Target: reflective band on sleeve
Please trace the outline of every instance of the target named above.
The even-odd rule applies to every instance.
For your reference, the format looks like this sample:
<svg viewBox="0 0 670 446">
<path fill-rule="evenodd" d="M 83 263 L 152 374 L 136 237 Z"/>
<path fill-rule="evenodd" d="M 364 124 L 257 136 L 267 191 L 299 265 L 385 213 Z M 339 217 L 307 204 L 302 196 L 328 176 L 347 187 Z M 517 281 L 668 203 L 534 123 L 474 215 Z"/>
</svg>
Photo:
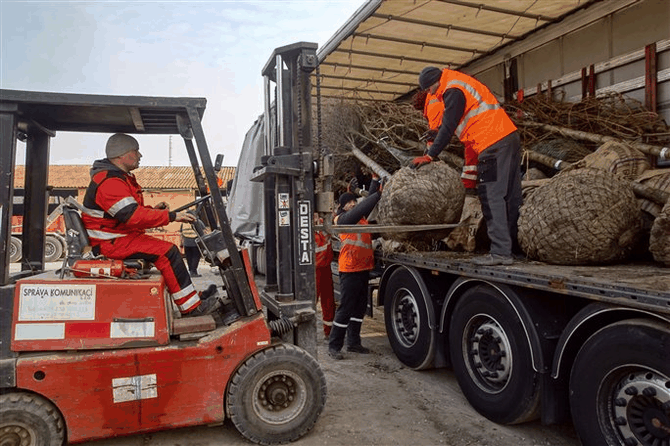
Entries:
<svg viewBox="0 0 670 446">
<path fill-rule="evenodd" d="M 464 165 L 462 169 L 463 171 L 467 171 L 476 172 L 478 171 L 478 169 L 477 165 Z"/>
<path fill-rule="evenodd" d="M 476 174 L 468 174 L 464 172 L 461 174 L 461 178 L 466 179 L 473 180 L 477 180 L 478 178 Z"/>
<path fill-rule="evenodd" d="M 93 230 L 89 229 L 87 231 L 89 238 L 93 238 L 103 240 L 111 240 L 113 239 L 122 237 L 126 235 L 126 234 L 111 233 L 97 230 Z"/>
<path fill-rule="evenodd" d="M 329 244 L 328 244 L 321 246 L 317 246 L 315 249 L 315 251 L 316 253 L 326 251 L 329 246 Z"/>
<path fill-rule="evenodd" d="M 107 212 L 112 216 L 114 216 L 122 209 L 128 206 L 133 204 L 137 204 L 137 201 L 132 197 L 125 197 L 110 207 Z"/>
</svg>

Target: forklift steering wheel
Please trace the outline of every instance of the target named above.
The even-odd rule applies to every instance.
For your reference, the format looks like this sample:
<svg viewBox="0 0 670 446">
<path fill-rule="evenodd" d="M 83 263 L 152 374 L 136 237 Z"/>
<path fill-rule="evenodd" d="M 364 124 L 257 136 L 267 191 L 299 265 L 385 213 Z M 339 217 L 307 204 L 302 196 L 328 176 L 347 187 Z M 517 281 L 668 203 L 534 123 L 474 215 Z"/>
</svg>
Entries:
<svg viewBox="0 0 670 446">
<path fill-rule="evenodd" d="M 208 194 L 204 196 L 197 199 L 178 208 L 173 210 L 173 212 L 180 212 L 193 206 L 198 205 L 203 202 L 210 199 L 212 194 Z"/>
</svg>

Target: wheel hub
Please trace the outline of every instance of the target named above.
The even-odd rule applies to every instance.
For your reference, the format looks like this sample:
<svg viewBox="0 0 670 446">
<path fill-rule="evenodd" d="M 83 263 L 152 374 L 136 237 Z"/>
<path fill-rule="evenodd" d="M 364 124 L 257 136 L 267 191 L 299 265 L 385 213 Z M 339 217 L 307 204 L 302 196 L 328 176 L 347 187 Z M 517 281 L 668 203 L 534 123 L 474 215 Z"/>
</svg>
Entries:
<svg viewBox="0 0 670 446">
<path fill-rule="evenodd" d="M 287 370 L 284 370 L 270 373 L 258 382 L 254 389 L 254 410 L 260 418 L 271 424 L 281 424 L 289 422 L 296 417 L 307 403 L 306 396 L 304 389 L 306 385 L 302 379 L 291 371 Z"/>
<path fill-rule="evenodd" d="M 468 349 L 470 369 L 477 375 L 475 381 L 481 386 L 485 386 L 487 390 L 501 391 L 506 385 L 511 375 L 512 365 L 511 349 L 509 341 L 504 331 L 497 322 L 489 318 L 484 318 L 479 324 L 474 321 L 470 321 L 471 328 L 465 332 L 470 336 Z"/>
<path fill-rule="evenodd" d="M 613 421 L 614 426 L 621 436 L 626 446 L 670 446 L 670 380 L 662 375 L 649 371 L 627 374 L 620 383 L 613 399 L 614 416 Z"/>
<path fill-rule="evenodd" d="M 9 426 L 4 426 L 0 428 L 0 446 L 29 446 L 31 443 L 31 432 L 23 426 L 13 425 Z"/>
<path fill-rule="evenodd" d="M 416 342 L 419 330 L 419 312 L 415 301 L 412 295 L 405 290 L 402 295 L 397 301 L 394 313 L 394 325 L 398 340 L 402 342 L 405 347 L 410 347 Z"/>
</svg>

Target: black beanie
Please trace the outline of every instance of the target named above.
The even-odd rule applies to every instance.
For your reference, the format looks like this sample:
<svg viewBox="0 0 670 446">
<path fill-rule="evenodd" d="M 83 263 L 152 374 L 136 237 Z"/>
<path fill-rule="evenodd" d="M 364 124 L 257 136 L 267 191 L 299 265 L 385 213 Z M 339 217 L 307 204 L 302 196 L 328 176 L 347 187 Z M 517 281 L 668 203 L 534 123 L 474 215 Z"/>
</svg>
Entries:
<svg viewBox="0 0 670 446">
<path fill-rule="evenodd" d="M 340 194 L 339 201 L 340 207 L 342 208 L 348 203 L 353 200 L 356 200 L 356 195 L 353 194 L 348 192 L 346 192 L 341 195 Z"/>
<path fill-rule="evenodd" d="M 436 82 L 440 80 L 442 74 L 441 70 L 433 66 L 429 66 L 424 68 L 421 72 L 419 76 L 419 83 L 421 90 L 426 90 L 432 85 Z"/>
</svg>

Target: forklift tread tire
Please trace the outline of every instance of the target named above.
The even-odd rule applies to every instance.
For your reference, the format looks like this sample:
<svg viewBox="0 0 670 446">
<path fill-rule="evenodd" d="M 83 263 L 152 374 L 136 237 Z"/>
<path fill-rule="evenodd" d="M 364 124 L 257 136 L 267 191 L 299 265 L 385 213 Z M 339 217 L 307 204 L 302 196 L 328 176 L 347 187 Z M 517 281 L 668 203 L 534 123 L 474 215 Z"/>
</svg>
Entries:
<svg viewBox="0 0 670 446">
<path fill-rule="evenodd" d="M 234 374 L 228 386 L 226 402 L 226 412 L 239 432 L 247 439 L 253 442 L 266 445 L 287 443 L 296 440 L 305 434 L 312 428 L 323 409 L 326 399 L 326 382 L 324 374 L 315 359 L 299 347 L 289 344 L 280 344 L 259 352 L 247 359 Z"/>
<path fill-rule="evenodd" d="M 37 395 L 21 392 L 14 392 L 0 395 L 0 445 L 31 446 L 35 445 L 46 446 L 60 446 L 64 445 L 65 433 L 64 422 L 58 409 L 47 400 Z"/>
<path fill-rule="evenodd" d="M 22 255 L 22 242 L 18 237 L 10 236 L 10 244 L 9 248 L 10 254 L 10 263 L 16 263 L 21 259 Z"/>
</svg>

